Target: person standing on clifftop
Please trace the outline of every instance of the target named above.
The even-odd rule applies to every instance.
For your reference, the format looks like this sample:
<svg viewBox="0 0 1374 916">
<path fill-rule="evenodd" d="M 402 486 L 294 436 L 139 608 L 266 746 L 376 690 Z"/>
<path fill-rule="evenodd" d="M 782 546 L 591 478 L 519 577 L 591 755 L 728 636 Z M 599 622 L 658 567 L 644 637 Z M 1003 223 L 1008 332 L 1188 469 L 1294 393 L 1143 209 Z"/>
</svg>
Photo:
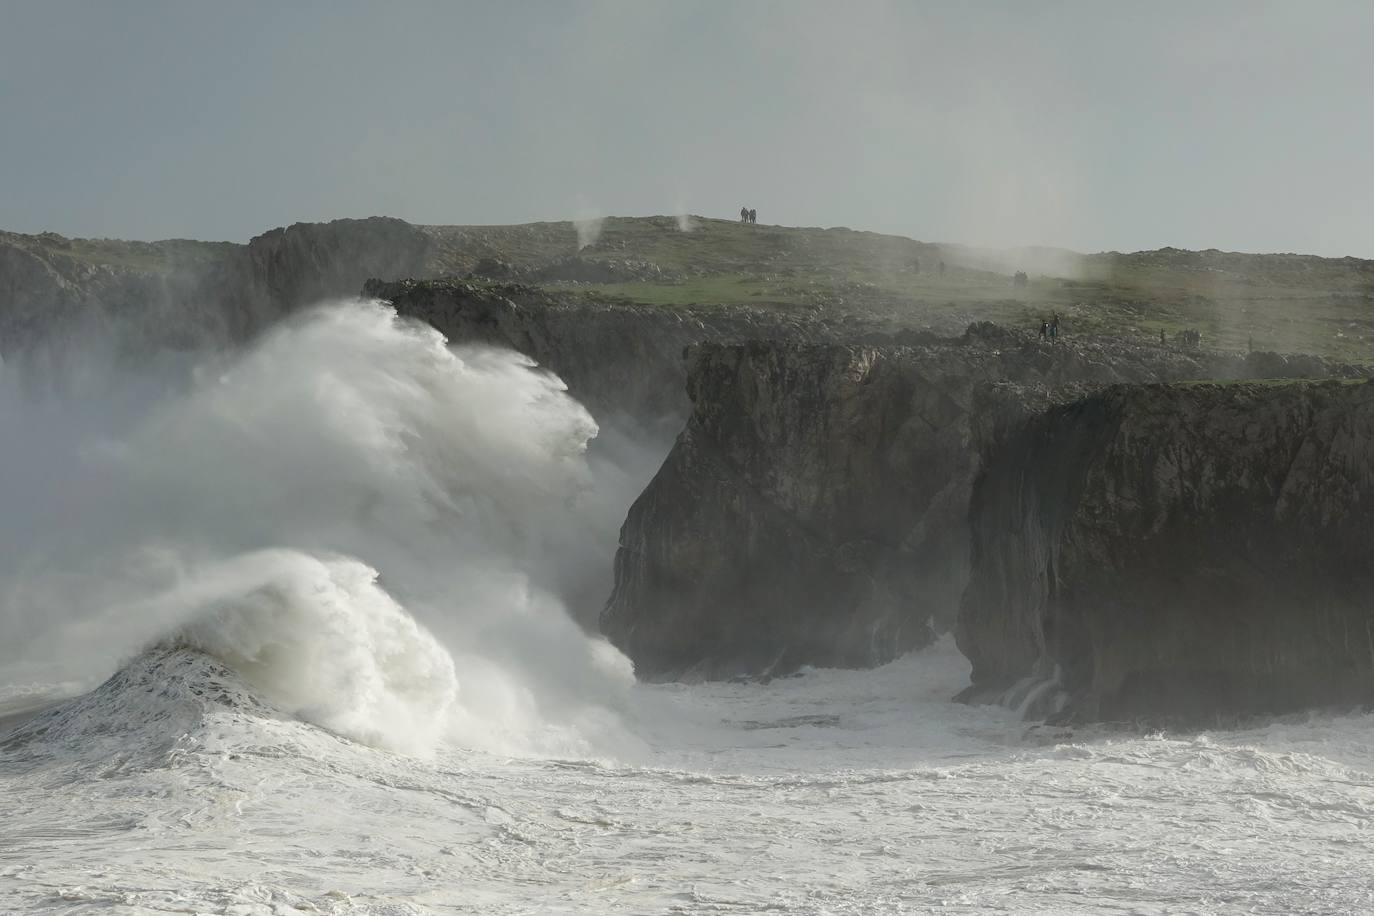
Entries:
<svg viewBox="0 0 1374 916">
<path fill-rule="evenodd" d="M 750 212 L 747 207 L 742 207 L 740 213 L 740 222 L 743 224 L 747 224 L 749 220 L 749 214 Z"/>
<path fill-rule="evenodd" d="M 756 210 L 752 208 L 748 210 L 748 222 L 751 224 L 756 224 L 757 218 L 757 214 Z"/>
</svg>

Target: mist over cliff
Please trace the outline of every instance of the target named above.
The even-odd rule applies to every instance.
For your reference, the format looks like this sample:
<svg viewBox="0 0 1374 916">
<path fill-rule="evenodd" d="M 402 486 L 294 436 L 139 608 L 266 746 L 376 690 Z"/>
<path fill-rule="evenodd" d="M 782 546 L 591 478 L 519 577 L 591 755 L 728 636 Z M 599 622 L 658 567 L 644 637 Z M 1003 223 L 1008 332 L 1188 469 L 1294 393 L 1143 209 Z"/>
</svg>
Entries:
<svg viewBox="0 0 1374 916">
<path fill-rule="evenodd" d="M 1033 632 L 1010 625 L 1033 663 L 988 676 L 970 620 L 995 630 L 1021 612 L 986 600 L 988 553 L 977 522 L 984 476 L 1005 463 L 1001 450 L 1049 408 L 1091 397 L 1105 385 L 1193 379 L 1360 378 L 1368 262 L 1179 251 L 1092 255 L 1044 249 L 998 251 L 927 243 L 842 229 L 815 230 L 657 217 L 500 227 L 420 226 L 380 218 L 278 228 L 240 246 L 187 242 L 133 243 L 6 235 L 0 248 L 0 347 L 13 371 L 50 365 L 69 378 L 73 353 L 117 367 L 251 346 L 320 298 L 364 292 L 461 345 L 479 344 L 516 350 L 563 382 L 600 427 L 588 448 L 589 469 L 605 492 L 581 561 L 565 563 L 557 589 L 577 620 L 624 648 L 644 678 L 774 676 L 809 665 L 870 666 L 884 664 L 955 626 L 973 658 L 978 697 L 1020 703 L 1016 681 L 1054 681 L 1065 667 Z M 1313 344 L 1313 354 L 1276 353 L 1276 343 L 1301 339 Z M 95 351 L 70 344 L 101 340 Z"/>
</svg>

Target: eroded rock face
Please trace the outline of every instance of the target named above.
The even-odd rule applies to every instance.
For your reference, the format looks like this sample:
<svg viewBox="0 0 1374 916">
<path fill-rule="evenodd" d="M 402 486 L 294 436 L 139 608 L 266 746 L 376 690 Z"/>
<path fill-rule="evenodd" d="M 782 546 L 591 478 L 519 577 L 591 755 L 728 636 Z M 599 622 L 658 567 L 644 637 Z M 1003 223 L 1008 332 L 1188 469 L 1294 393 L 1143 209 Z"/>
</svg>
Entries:
<svg viewBox="0 0 1374 916">
<path fill-rule="evenodd" d="M 1374 442 L 1374 383 L 1307 383 L 1116 387 L 1066 406 L 1052 408 L 994 450 L 972 501 L 973 568 L 957 626 L 958 645 L 973 662 L 973 697 L 989 698 L 1025 677 L 1053 677 L 1062 697 L 1060 719 L 1202 719 L 1220 714 L 1273 713 L 1320 705 L 1374 702 Z"/>
<path fill-rule="evenodd" d="M 425 321 L 456 343 L 484 343 L 518 350 L 563 379 L 571 392 L 600 418 L 623 413 L 642 423 L 678 427 L 687 413 L 682 356 L 685 345 L 725 334 L 726 328 L 706 324 L 690 313 L 630 305 L 612 306 L 583 302 L 564 302 L 531 287 L 516 285 L 490 286 L 455 280 L 368 282 L 363 295 L 391 301 L 399 314 Z"/>
<path fill-rule="evenodd" d="M 1245 372 L 1244 359 L 1213 354 L 1088 342 L 1047 344 L 988 325 L 977 325 L 959 339 L 927 340 L 914 346 L 769 341 L 703 345 L 690 351 L 687 374 L 692 414 L 661 470 L 632 507 L 622 530 L 614 591 L 601 618 L 602 631 L 634 660 L 641 678 L 704 678 L 780 674 L 803 665 L 858 667 L 884 663 L 953 624 L 969 570 L 968 506 L 985 451 L 1045 409 L 1113 383 Z M 1321 372 L 1347 371 L 1322 364 Z"/>
<path fill-rule="evenodd" d="M 688 375 L 694 413 L 663 468 L 632 509 L 622 532 L 614 593 L 602 618 L 602 631 L 632 656 L 641 675 L 719 677 L 787 671 L 805 663 L 855 667 L 879 663 L 931 639 L 928 616 L 919 600 L 938 550 L 919 550 L 924 538 L 910 523 L 917 510 L 947 498 L 955 469 L 923 475 L 922 468 L 959 456 L 963 407 L 921 375 L 919 358 L 911 350 L 753 343 L 732 347 L 706 346 L 694 350 Z"/>
<path fill-rule="evenodd" d="M 688 385 L 693 414 L 657 476 L 629 510 L 617 556 L 615 589 L 601 618 L 602 631 L 634 660 L 640 677 L 690 679 L 782 674 L 804 665 L 859 667 L 878 665 L 931 640 L 935 630 L 951 624 L 967 566 L 966 506 L 980 454 L 976 440 L 1014 424 L 1040 405 L 1045 393 L 1024 387 L 994 388 L 987 383 L 1004 377 L 1010 352 L 970 337 L 928 346 L 865 346 L 757 341 L 736 345 L 706 344 L 689 350 Z M 1032 361 L 1022 374 L 1039 376 Z"/>
<path fill-rule="evenodd" d="M 743 309 L 684 307 L 668 308 L 554 295 L 521 284 L 485 284 L 453 279 L 423 281 L 368 282 L 363 295 L 390 301 L 400 314 L 428 322 L 455 343 L 479 342 L 515 349 L 558 375 L 598 419 L 626 417 L 643 426 L 666 429 L 668 440 L 680 430 L 688 414 L 684 349 L 690 345 L 705 342 L 740 341 L 755 337 L 805 339 L 832 333 L 790 315 L 771 315 Z"/>
<path fill-rule="evenodd" d="M 355 296 L 369 278 L 414 276 L 424 274 L 431 239 L 417 227 L 395 218 L 375 217 L 366 219 L 346 219 L 314 224 L 303 223 L 272 230 L 252 239 L 207 275 L 202 284 L 204 299 L 219 303 L 230 336 L 237 340 L 248 337 L 287 311 L 332 297 Z"/>
</svg>

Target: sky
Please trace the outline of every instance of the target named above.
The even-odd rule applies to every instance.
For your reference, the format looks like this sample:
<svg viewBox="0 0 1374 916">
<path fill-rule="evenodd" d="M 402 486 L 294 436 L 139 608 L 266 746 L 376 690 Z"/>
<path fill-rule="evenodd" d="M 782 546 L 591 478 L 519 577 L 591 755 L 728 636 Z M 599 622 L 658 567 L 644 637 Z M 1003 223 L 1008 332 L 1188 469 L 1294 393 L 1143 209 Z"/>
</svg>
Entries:
<svg viewBox="0 0 1374 916">
<path fill-rule="evenodd" d="M 731 218 L 746 204 L 766 223 L 870 229 L 927 240 L 1004 246 L 1053 245 L 1088 251 L 1178 247 L 1374 257 L 1374 53 L 1374 4 L 1364 0 L 1156 2 L 806 2 L 802 0 L 411 2 L 0 0 L 0 229 L 92 237 L 246 239 L 289 222 L 389 214 L 417 223 L 484 224 L 616 215 L 690 213 Z"/>
</svg>

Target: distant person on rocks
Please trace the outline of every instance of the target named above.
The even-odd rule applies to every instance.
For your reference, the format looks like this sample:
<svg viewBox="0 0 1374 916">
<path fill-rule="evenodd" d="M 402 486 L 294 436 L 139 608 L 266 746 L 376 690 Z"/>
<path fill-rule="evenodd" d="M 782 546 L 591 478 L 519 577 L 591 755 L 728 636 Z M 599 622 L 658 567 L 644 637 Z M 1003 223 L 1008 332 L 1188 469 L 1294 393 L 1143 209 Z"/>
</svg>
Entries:
<svg viewBox="0 0 1374 916">
<path fill-rule="evenodd" d="M 757 213 L 755 209 L 748 209 L 748 222 L 751 224 L 755 224 L 757 220 Z"/>
<path fill-rule="evenodd" d="M 1058 335 L 1059 321 L 1059 317 L 1056 312 L 1052 318 L 1050 323 L 1049 330 L 1051 339 L 1056 339 Z"/>
<path fill-rule="evenodd" d="M 740 223 L 748 223 L 750 211 L 747 207 L 742 207 L 740 213 Z"/>
<path fill-rule="evenodd" d="M 1160 342 L 1161 346 L 1166 346 L 1166 334 L 1164 329 L 1160 329 Z"/>
<path fill-rule="evenodd" d="M 1049 322 L 1042 320 L 1040 327 L 1040 331 L 1039 335 L 1041 339 L 1047 338 L 1049 331 Z"/>
</svg>

